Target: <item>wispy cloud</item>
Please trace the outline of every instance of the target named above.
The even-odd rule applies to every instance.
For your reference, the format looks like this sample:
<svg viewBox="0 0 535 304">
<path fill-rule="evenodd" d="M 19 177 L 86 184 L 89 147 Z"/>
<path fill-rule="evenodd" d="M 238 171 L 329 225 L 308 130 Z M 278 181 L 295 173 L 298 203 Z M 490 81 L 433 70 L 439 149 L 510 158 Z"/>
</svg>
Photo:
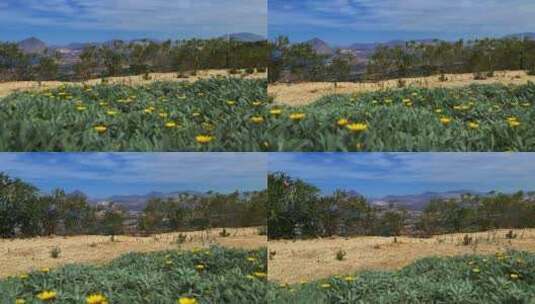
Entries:
<svg viewBox="0 0 535 304">
<path fill-rule="evenodd" d="M 328 1 L 318 0 L 303 0 L 295 1 L 271 0 L 269 8 L 269 25 L 276 31 L 289 30 L 310 27 L 318 29 L 341 30 L 345 31 L 400 32 L 425 33 L 431 36 L 442 36 L 448 33 L 458 35 L 468 36 L 483 35 L 498 35 L 535 30 L 535 2 L 528 0 L 511 0 L 507 1 L 489 0 L 461 0 L 457 1 L 427 0 L 335 0 Z"/>
<path fill-rule="evenodd" d="M 43 27 L 47 29 L 57 31 L 57 34 L 67 33 L 74 30 L 81 32 L 86 31 L 88 36 L 94 31 L 103 31 L 114 33 L 118 36 L 124 32 L 137 33 L 152 33 L 159 36 L 173 38 L 195 36 L 216 36 L 232 32 L 251 32 L 263 35 L 267 35 L 267 5 L 266 0 L 176 0 L 171 1 L 163 0 L 20 0 L 8 0 L 2 4 L 0 15 L 0 26 L 12 28 L 25 27 Z"/>
<path fill-rule="evenodd" d="M 502 191 L 535 190 L 535 155 L 528 153 L 373 153 L 343 153 L 319 154 L 284 153 L 280 154 L 270 154 L 268 163 L 269 171 L 283 171 L 293 176 L 302 178 L 330 191 L 337 188 L 348 188 L 372 195 L 380 195 L 396 193 L 413 193 L 421 191 L 428 191 L 462 189 L 468 189 L 476 191 L 486 191 L 495 190 Z"/>
<path fill-rule="evenodd" d="M 48 190 L 58 187 L 63 187 L 91 192 L 90 195 L 99 195 L 120 194 L 132 192 L 138 194 L 148 191 L 169 191 L 186 190 L 215 191 L 256 190 L 265 188 L 267 164 L 267 156 L 253 153 L 1 153 L 0 158 L 0 170 L 14 176 L 35 184 Z"/>
</svg>

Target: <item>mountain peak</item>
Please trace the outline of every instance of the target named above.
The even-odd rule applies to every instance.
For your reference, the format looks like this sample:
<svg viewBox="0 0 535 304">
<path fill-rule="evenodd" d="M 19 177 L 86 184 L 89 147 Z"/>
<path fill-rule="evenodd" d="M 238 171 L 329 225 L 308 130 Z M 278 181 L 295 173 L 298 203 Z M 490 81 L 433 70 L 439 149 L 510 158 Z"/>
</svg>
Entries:
<svg viewBox="0 0 535 304">
<path fill-rule="evenodd" d="M 21 50 L 26 53 L 40 53 L 45 51 L 47 47 L 45 43 L 39 39 L 35 37 L 32 36 L 19 42 L 18 45 Z"/>
<path fill-rule="evenodd" d="M 324 41 L 316 37 L 312 39 L 305 42 L 307 44 L 309 44 L 316 53 L 322 55 L 331 55 L 335 53 L 335 51 Z"/>
</svg>

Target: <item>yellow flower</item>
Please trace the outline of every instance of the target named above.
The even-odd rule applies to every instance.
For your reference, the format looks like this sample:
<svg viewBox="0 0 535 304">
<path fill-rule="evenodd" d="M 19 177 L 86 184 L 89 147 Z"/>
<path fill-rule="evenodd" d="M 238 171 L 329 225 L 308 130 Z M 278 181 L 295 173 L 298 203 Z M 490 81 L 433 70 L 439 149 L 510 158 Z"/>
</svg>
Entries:
<svg viewBox="0 0 535 304">
<path fill-rule="evenodd" d="M 50 272 L 50 268 L 43 268 L 42 267 L 41 272 L 46 273 Z"/>
<path fill-rule="evenodd" d="M 227 105 L 232 106 L 236 104 L 236 101 L 230 100 L 228 100 L 226 101 Z"/>
<path fill-rule="evenodd" d="M 16 299 L 15 304 L 24 304 L 27 302 L 23 299 Z"/>
<path fill-rule="evenodd" d="M 480 269 L 478 268 L 474 268 L 473 267 L 472 272 L 477 273 L 481 272 L 480 271 Z"/>
<path fill-rule="evenodd" d="M 250 118 L 250 121 L 256 124 L 260 124 L 264 122 L 264 118 L 260 116 L 254 116 Z"/>
<path fill-rule="evenodd" d="M 81 111 L 83 111 L 87 109 L 85 106 L 78 106 L 77 105 L 76 110 Z"/>
<path fill-rule="evenodd" d="M 348 276 L 344 277 L 344 280 L 348 282 L 354 281 L 355 279 L 355 278 L 351 276 Z"/>
<path fill-rule="evenodd" d="M 38 298 L 43 301 L 47 301 L 56 299 L 57 293 L 53 291 L 47 291 L 45 290 L 38 294 L 37 293 L 37 298 Z"/>
<path fill-rule="evenodd" d="M 173 263 L 174 262 L 170 260 L 166 260 L 165 263 L 167 265 L 172 265 Z"/>
<path fill-rule="evenodd" d="M 519 275 L 517 274 L 512 273 L 514 274 L 510 274 L 510 278 L 513 279 L 518 279 L 519 277 Z"/>
<path fill-rule="evenodd" d="M 99 126 L 95 126 L 94 129 L 95 131 L 99 133 L 103 133 L 107 131 L 107 127 L 102 125 L 97 125 Z"/>
<path fill-rule="evenodd" d="M 341 120 L 340 118 L 337 122 L 337 125 L 339 126 L 343 126 L 342 127 L 347 125 L 350 122 L 347 119 L 343 118 Z"/>
<path fill-rule="evenodd" d="M 452 119 L 444 116 L 440 118 L 440 122 L 444 125 L 446 125 L 450 124 L 451 120 Z"/>
<path fill-rule="evenodd" d="M 296 112 L 298 113 L 294 113 L 290 114 L 289 118 L 292 120 L 297 121 L 299 121 L 305 118 L 305 114 L 300 112 Z"/>
<path fill-rule="evenodd" d="M 193 118 L 194 117 L 197 117 L 201 115 L 199 112 L 196 112 L 192 113 Z"/>
<path fill-rule="evenodd" d="M 469 122 L 468 125 L 469 128 L 474 129 L 475 129 L 479 128 L 479 123 L 475 122 Z"/>
<path fill-rule="evenodd" d="M 156 109 L 153 107 L 149 107 L 143 110 L 145 111 L 142 112 L 147 113 L 151 113 Z"/>
<path fill-rule="evenodd" d="M 176 123 L 174 122 L 167 122 L 165 125 L 166 128 L 172 128 L 176 127 Z"/>
<path fill-rule="evenodd" d="M 28 274 L 23 274 L 18 277 L 23 280 L 28 278 L 29 277 Z"/>
<path fill-rule="evenodd" d="M 251 262 L 255 262 L 256 260 L 256 258 L 254 257 L 248 257 L 247 260 Z"/>
<path fill-rule="evenodd" d="M 116 111 L 115 111 L 109 110 L 111 111 L 107 111 L 107 115 L 111 116 L 115 116 L 119 113 Z"/>
<path fill-rule="evenodd" d="M 205 266 L 201 264 L 197 265 L 194 267 L 198 270 L 204 270 L 205 268 Z"/>
<path fill-rule="evenodd" d="M 322 288 L 329 288 L 332 286 L 328 283 L 325 283 L 320 285 Z"/>
<path fill-rule="evenodd" d="M 108 106 L 108 103 L 106 102 L 99 102 L 99 105 L 104 107 Z"/>
<path fill-rule="evenodd" d="M 249 279 L 254 279 L 256 278 L 252 275 L 247 275 L 246 277 Z"/>
<path fill-rule="evenodd" d="M 251 104 L 254 106 L 259 106 L 263 103 L 260 101 L 256 101 Z"/>
<path fill-rule="evenodd" d="M 386 99 L 383 101 L 387 104 L 391 104 L 392 103 L 392 99 Z"/>
<path fill-rule="evenodd" d="M 198 304 L 198 301 L 194 298 L 184 297 L 182 297 L 177 300 L 177 304 Z"/>
<path fill-rule="evenodd" d="M 511 117 L 507 118 L 507 121 L 510 127 L 514 128 L 519 126 L 521 124 L 516 117 Z"/>
<path fill-rule="evenodd" d="M 270 114 L 276 116 L 281 114 L 282 112 L 282 110 L 280 109 L 271 109 L 270 112 Z"/>
<path fill-rule="evenodd" d="M 210 142 L 214 140 L 214 137 L 209 135 L 198 135 L 197 137 L 196 135 L 196 140 L 198 143 L 205 144 Z"/>
<path fill-rule="evenodd" d="M 263 278 L 267 277 L 267 274 L 264 272 L 254 272 L 253 275 L 259 278 Z"/>
<path fill-rule="evenodd" d="M 168 114 L 164 112 L 160 112 L 159 115 L 161 118 L 165 118 L 169 115 Z"/>
<path fill-rule="evenodd" d="M 442 113 L 443 110 L 441 109 L 436 109 L 435 112 L 438 113 Z"/>
<path fill-rule="evenodd" d="M 104 296 L 100 294 L 92 294 L 86 298 L 86 303 L 89 304 L 108 304 L 107 298 Z"/>
<path fill-rule="evenodd" d="M 356 132 L 354 133 L 365 131 L 368 129 L 368 125 L 365 123 L 353 123 L 346 126 L 346 128 L 352 132 Z"/>
</svg>

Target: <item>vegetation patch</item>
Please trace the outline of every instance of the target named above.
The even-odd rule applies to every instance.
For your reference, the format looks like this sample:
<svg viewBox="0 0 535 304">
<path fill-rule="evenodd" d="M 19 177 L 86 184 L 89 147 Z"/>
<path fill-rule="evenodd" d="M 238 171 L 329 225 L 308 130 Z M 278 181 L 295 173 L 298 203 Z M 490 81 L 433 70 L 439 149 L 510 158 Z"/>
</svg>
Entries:
<svg viewBox="0 0 535 304">
<path fill-rule="evenodd" d="M 266 81 L 220 77 L 191 83 L 176 83 L 158 82 L 147 86 L 133 87 L 118 85 L 100 85 L 92 87 L 65 87 L 40 93 L 17 93 L 4 98 L 0 104 L 0 150 L 5 151 L 199 151 L 212 150 L 247 151 L 267 149 L 263 144 L 268 138 L 262 125 L 266 111 Z"/>
<path fill-rule="evenodd" d="M 356 95 L 333 95 L 325 97 L 310 105 L 302 107 L 280 107 L 275 110 L 281 115 L 279 120 L 272 122 L 271 135 L 277 138 L 276 149 L 286 151 L 473 151 L 533 151 L 535 147 L 535 133 L 532 127 L 535 116 L 533 100 L 535 100 L 535 84 L 529 83 L 521 86 L 487 85 L 473 85 L 468 87 L 447 89 L 443 88 L 430 89 L 410 87 Z"/>
<path fill-rule="evenodd" d="M 125 255 L 104 266 L 72 265 L 57 269 L 44 269 L 4 280 L 0 282 L 0 303 L 89 303 L 93 304 L 114 303 L 160 303 L 164 304 L 187 303 L 191 304 L 202 303 L 265 303 L 266 293 L 270 286 L 266 280 L 267 267 L 266 250 L 262 249 L 250 251 L 213 247 L 209 249 L 197 249 L 189 251 L 171 251 L 146 254 L 133 253 Z"/>
<path fill-rule="evenodd" d="M 441 258 L 435 257 L 424 258 L 396 272 L 365 272 L 353 275 L 341 275 L 319 281 L 294 285 L 284 285 L 278 290 L 269 292 L 268 302 L 275 303 L 348 303 L 409 303 L 413 304 L 434 303 L 532 303 L 535 292 L 535 254 L 520 252 L 499 252 L 492 256 L 470 256 Z"/>
</svg>

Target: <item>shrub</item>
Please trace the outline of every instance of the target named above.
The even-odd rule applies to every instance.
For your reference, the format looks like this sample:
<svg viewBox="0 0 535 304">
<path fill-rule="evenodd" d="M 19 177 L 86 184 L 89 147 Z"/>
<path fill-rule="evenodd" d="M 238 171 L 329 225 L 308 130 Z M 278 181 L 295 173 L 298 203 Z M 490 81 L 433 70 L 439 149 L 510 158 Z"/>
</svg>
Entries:
<svg viewBox="0 0 535 304">
<path fill-rule="evenodd" d="M 336 260 L 341 261 L 345 259 L 346 253 L 344 250 L 340 249 L 336 252 Z"/>
<path fill-rule="evenodd" d="M 226 237 L 230 236 L 230 232 L 229 234 L 225 228 L 223 228 L 222 231 L 219 232 L 219 236 L 222 237 Z"/>
<path fill-rule="evenodd" d="M 61 249 L 59 247 L 55 247 L 50 250 L 50 256 L 55 259 L 59 257 L 61 253 Z"/>
</svg>

